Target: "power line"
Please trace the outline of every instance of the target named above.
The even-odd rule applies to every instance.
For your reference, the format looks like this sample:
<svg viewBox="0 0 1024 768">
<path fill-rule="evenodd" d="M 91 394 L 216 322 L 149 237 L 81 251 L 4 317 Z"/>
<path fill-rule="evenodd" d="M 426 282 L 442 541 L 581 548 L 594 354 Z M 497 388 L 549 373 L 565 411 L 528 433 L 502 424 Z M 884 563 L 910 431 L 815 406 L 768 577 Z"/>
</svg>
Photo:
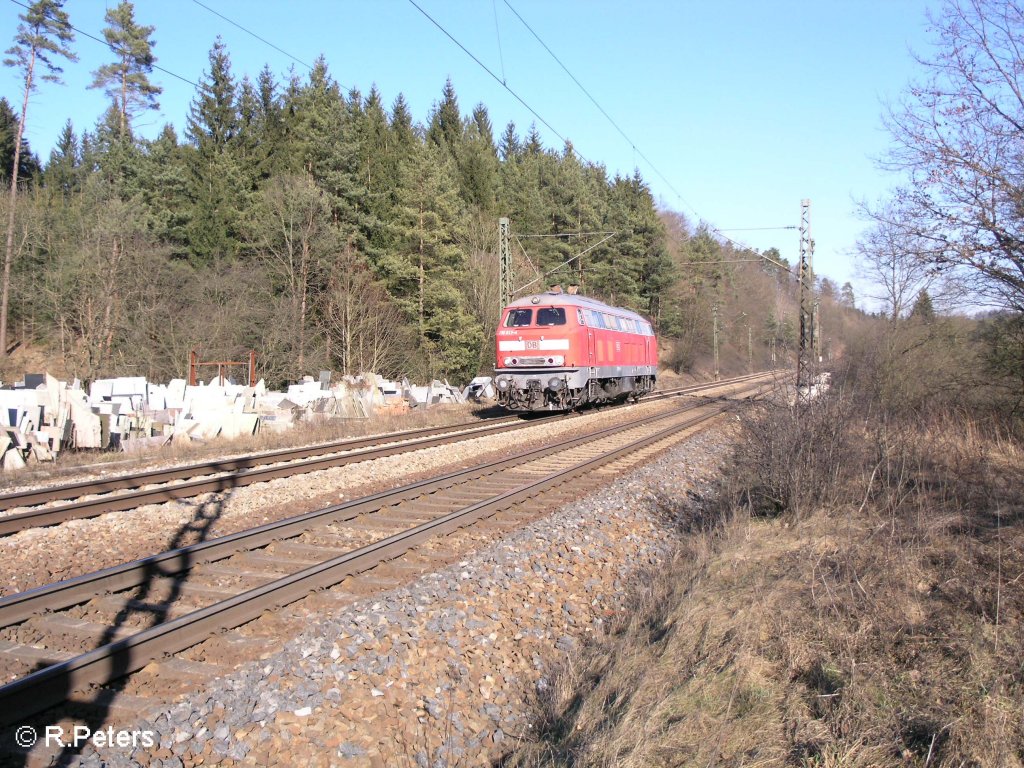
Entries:
<svg viewBox="0 0 1024 768">
<path fill-rule="evenodd" d="M 496 7 L 496 0 L 492 0 L 492 8 L 494 16 L 496 33 L 499 55 L 502 71 L 502 82 L 504 85 L 507 81 L 504 64 L 500 32 Z"/>
<path fill-rule="evenodd" d="M 607 112 L 535 31 L 515 9 L 508 0 L 503 0 L 505 4 L 540 44 L 559 65 L 609 122 L 630 145 L 636 154 L 640 156 L 688 209 L 699 219 L 703 218 L 661 172 L 654 163 L 649 160 L 633 141 L 619 126 Z"/>
<path fill-rule="evenodd" d="M 178 79 L 195 87 L 207 90 L 208 87 L 195 82 L 185 77 L 153 63 L 152 68 Z M 68 27 L 77 33 L 85 37 L 98 42 L 108 48 L 112 47 L 108 42 L 97 37 L 74 26 L 69 23 Z M 29 6 L 19 0 L 9 0 L 14 4 L 31 11 Z"/>
<path fill-rule="evenodd" d="M 799 228 L 794 225 L 790 226 L 762 227 L 736 228 L 725 228 L 727 229 L 716 228 L 714 231 L 721 233 L 729 231 L 759 231 L 782 230 L 795 230 Z"/>
<path fill-rule="evenodd" d="M 576 237 L 600 235 L 620 234 L 618 232 L 608 231 L 594 231 L 592 232 L 575 232 L 544 234 L 521 234 L 517 237 L 528 238 L 545 238 L 568 237 Z"/>
<path fill-rule="evenodd" d="M 191 0 L 197 5 L 224 20 L 263 43 L 286 56 L 296 62 L 306 67 L 307 69 L 312 70 L 313 66 L 291 54 L 276 45 L 231 19 L 206 5 L 198 0 Z"/>
<path fill-rule="evenodd" d="M 532 107 L 478 58 L 472 53 L 445 28 L 431 16 L 414 0 L 407 0 L 415 8 L 465 53 L 479 66 L 515 98 L 521 104 L 565 144 L 569 144 L 568 140 L 560 133 Z M 581 154 L 576 148 L 572 147 L 573 152 L 582 160 L 587 163 L 592 164 L 590 160 Z"/>
<path fill-rule="evenodd" d="M 584 86 L 510 3 L 509 0 L 502 0 L 505 4 L 540 44 L 559 65 L 609 122 L 629 144 L 635 153 L 646 162 L 652 170 L 690 211 L 699 220 L 704 220 L 700 214 L 682 195 L 671 182 L 649 158 L 645 155 Z M 720 229 L 712 228 L 718 234 L 735 247 L 745 250 L 751 250 L 750 247 L 731 238 Z M 786 227 L 782 229 L 796 229 L 796 227 Z M 670 238 L 676 241 L 678 245 L 682 245 L 674 238 Z"/>
</svg>

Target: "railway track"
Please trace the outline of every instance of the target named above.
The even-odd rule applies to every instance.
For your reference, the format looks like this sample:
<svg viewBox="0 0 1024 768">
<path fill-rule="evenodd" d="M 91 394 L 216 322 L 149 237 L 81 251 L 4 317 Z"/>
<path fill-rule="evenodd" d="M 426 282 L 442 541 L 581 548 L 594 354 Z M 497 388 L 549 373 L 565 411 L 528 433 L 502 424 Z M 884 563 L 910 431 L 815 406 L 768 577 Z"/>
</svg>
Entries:
<svg viewBox="0 0 1024 768">
<path fill-rule="evenodd" d="M 634 462 L 736 404 L 734 399 L 705 403 L 681 403 L 677 408 L 423 481 L 49 585 L 0 599 L 0 680 L 14 680 L 0 687 L 0 724 L 8 724 L 143 667 L 152 662 L 194 646 L 216 634 L 250 622 L 268 609 L 288 605 L 318 590 L 342 583 L 343 588 L 383 562 L 412 557 L 429 564 L 431 547 L 442 537 L 502 513 L 517 525 L 541 495 L 598 472 L 614 462 Z M 748 383 L 732 397 L 751 396 L 761 385 Z M 178 661 L 194 674 L 202 662 Z"/>
<path fill-rule="evenodd" d="M 395 455 L 463 440 L 527 428 L 537 423 L 535 419 L 510 416 L 487 421 L 403 431 L 374 437 L 334 441 L 306 447 L 279 450 L 89 481 L 85 481 L 0 495 L 0 511 L 36 507 L 0 516 L 0 537 L 24 530 L 159 503 L 238 488 L 252 484 Z M 695 385 L 657 392 L 643 401 L 654 402 L 757 379 L 765 374 L 753 374 L 719 382 Z M 577 413 L 547 417 L 555 419 L 574 418 Z"/>
</svg>

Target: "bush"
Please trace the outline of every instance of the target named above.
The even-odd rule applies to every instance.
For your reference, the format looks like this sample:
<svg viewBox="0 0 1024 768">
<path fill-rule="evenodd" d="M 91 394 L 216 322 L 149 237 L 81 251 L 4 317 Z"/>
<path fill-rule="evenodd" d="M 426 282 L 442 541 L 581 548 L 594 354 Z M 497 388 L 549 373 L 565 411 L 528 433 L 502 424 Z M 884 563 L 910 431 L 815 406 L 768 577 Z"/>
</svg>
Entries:
<svg viewBox="0 0 1024 768">
<path fill-rule="evenodd" d="M 842 393 L 836 391 L 807 403 L 789 405 L 777 402 L 765 402 L 745 420 L 744 432 L 735 453 L 735 471 L 731 473 L 727 490 L 730 500 L 739 500 L 749 507 L 751 514 L 773 516 L 785 514 L 801 518 L 817 507 L 836 503 L 842 495 L 842 476 L 851 450 L 849 438 L 853 420 L 851 399 Z"/>
</svg>

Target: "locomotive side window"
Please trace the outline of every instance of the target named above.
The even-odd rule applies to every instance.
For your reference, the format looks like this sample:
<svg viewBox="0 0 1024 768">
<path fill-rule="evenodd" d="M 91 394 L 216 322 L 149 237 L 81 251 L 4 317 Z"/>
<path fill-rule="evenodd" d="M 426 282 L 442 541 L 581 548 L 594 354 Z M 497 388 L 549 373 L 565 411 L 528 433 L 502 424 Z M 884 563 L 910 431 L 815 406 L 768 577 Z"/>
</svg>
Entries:
<svg viewBox="0 0 1024 768">
<path fill-rule="evenodd" d="M 506 318 L 505 327 L 517 327 L 530 326 L 532 319 L 532 309 L 514 309 L 510 310 Z"/>
<path fill-rule="evenodd" d="M 627 318 L 622 322 L 624 322 L 626 331 L 634 334 L 638 332 L 635 321 L 631 318 Z"/>
<path fill-rule="evenodd" d="M 566 325 L 566 318 L 565 309 L 560 307 L 554 308 L 545 307 L 538 310 L 537 321 L 537 326 L 543 326 Z"/>
</svg>

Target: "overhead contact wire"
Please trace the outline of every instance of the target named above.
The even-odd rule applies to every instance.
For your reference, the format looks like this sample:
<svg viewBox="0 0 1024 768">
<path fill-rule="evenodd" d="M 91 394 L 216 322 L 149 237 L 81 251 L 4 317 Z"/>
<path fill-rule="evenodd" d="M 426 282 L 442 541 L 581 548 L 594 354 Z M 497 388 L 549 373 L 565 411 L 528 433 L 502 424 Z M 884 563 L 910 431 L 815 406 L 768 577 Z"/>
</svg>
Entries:
<svg viewBox="0 0 1024 768">
<path fill-rule="evenodd" d="M 558 57 L 539 35 L 507 0 L 502 0 L 505 4 L 539 43 L 626 141 L 630 146 L 635 154 L 645 161 L 652 170 L 699 221 L 704 221 L 703 217 L 687 200 L 653 162 L 639 149 L 634 141 L 630 138 L 579 80 Z M 737 248 L 751 250 L 749 246 L 743 244 L 726 235 L 719 229 L 712 227 L 713 231 Z M 672 240 L 681 245 L 677 239 L 670 236 Z"/>
<path fill-rule="evenodd" d="M 256 39 L 310 70 L 312 70 L 313 66 L 281 48 L 228 17 L 208 6 L 198 0 L 191 0 L 197 5 L 236 27 Z"/>
<path fill-rule="evenodd" d="M 505 70 L 498 18 L 496 7 L 496 0 L 492 0 L 492 7 L 494 15 L 496 34 L 499 55 L 499 59 L 501 64 L 502 76 L 502 82 L 504 85 L 507 81 Z"/>
<path fill-rule="evenodd" d="M 679 199 L 698 219 L 702 218 L 693 206 L 687 201 L 649 158 L 637 147 L 635 143 L 614 120 L 595 98 L 558 57 L 531 26 L 526 21 L 511 4 L 508 0 L 502 0 L 505 4 L 540 44 L 610 123 L 627 142 L 638 156 L 646 162 L 649 166 Z"/>
<path fill-rule="evenodd" d="M 570 142 L 546 120 L 516 92 L 511 88 L 477 57 L 471 52 L 444 27 L 429 14 L 414 0 L 407 0 L 412 5 L 437 28 L 508 92 L 538 120 L 565 144 Z M 593 163 L 572 146 L 573 152 L 582 160 L 587 163 Z"/>
</svg>

